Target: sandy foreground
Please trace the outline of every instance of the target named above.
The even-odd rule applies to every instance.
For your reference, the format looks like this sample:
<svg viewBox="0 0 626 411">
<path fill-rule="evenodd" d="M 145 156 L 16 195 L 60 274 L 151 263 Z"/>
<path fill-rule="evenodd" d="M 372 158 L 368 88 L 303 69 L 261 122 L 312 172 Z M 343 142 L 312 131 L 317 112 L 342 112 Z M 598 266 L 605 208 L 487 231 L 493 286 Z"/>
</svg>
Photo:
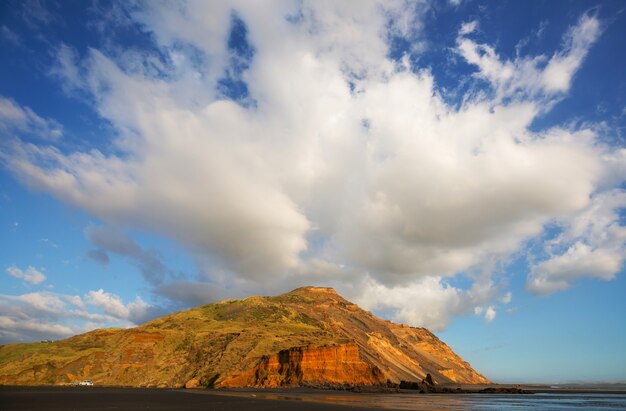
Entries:
<svg viewBox="0 0 626 411">
<path fill-rule="evenodd" d="M 260 411 L 269 410 L 287 411 L 296 410 L 306 411 L 323 409 L 332 411 L 357 410 L 364 410 L 369 408 L 325 404 L 298 400 L 269 399 L 256 397 L 252 394 L 232 395 L 223 395 L 215 391 L 203 390 L 196 390 L 195 394 L 187 390 L 97 387 L 24 387 L 5 386 L 0 388 L 0 410 L 116 410 L 256 410 Z"/>
<path fill-rule="evenodd" d="M 510 405 L 522 405 L 521 401 L 530 407 L 540 406 L 544 409 L 551 409 L 551 404 L 555 404 L 558 410 L 564 404 L 586 407 L 604 397 L 614 397 L 617 401 L 593 409 L 626 409 L 626 386 L 569 386 L 563 387 L 531 385 L 516 386 L 537 393 L 536 395 L 516 394 L 421 394 L 407 390 L 400 393 L 356 393 L 340 391 L 305 389 L 300 388 L 260 390 L 249 389 L 231 390 L 208 390 L 204 389 L 186 390 L 106 387 L 61 387 L 57 386 L 33 387 L 0 386 L 0 410 L 140 410 L 269 410 L 288 411 L 326 410 L 335 411 L 349 410 L 394 409 L 452 410 L 481 409 L 487 405 L 494 406 L 498 409 L 509 409 Z M 513 387 L 510 385 L 453 386 L 472 390 L 490 387 Z"/>
</svg>

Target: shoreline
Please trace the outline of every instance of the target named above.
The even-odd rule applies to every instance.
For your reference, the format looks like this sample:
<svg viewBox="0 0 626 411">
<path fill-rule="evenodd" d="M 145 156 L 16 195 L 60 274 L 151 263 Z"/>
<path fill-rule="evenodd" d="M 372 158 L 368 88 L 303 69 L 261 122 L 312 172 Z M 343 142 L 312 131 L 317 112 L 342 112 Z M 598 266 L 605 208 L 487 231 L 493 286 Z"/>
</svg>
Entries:
<svg viewBox="0 0 626 411">
<path fill-rule="evenodd" d="M 421 393 L 417 390 L 403 389 L 396 391 L 358 391 L 331 389 L 322 389 L 303 387 L 261 388 L 239 388 L 217 389 L 195 389 L 187 391 L 207 391 L 219 394 L 220 393 L 262 393 L 273 394 L 306 393 L 324 394 L 333 393 L 348 393 L 356 395 L 360 395 L 379 394 L 383 395 L 406 394 L 419 396 L 424 395 L 430 395 L 434 396 L 441 395 L 518 395 L 522 396 L 532 394 L 557 394 L 561 395 L 574 394 L 609 394 L 626 395 L 626 388 L 613 389 L 603 388 L 551 388 L 547 386 L 521 385 L 482 385 L 474 388 L 460 387 L 463 391 L 456 391 L 457 386 L 446 386 L 453 391 L 445 392 L 431 392 Z M 494 388 L 498 389 L 519 388 L 529 393 L 499 392 L 481 392 L 481 390 L 487 388 Z"/>
<path fill-rule="evenodd" d="M 421 392 L 414 389 L 401 389 L 395 390 L 372 386 L 361 386 L 349 388 L 325 388 L 304 386 L 267 388 L 248 387 L 234 388 L 194 388 L 190 389 L 179 387 L 145 387 L 106 385 L 98 385 L 83 387 L 76 385 L 8 385 L 0 384 L 0 391 L 18 389 L 77 389 L 86 391 L 96 389 L 152 390 L 157 391 L 204 392 L 218 394 L 222 393 L 227 394 L 266 393 L 270 394 L 291 393 L 321 394 L 336 393 L 367 394 L 383 394 L 446 395 L 467 394 L 496 395 L 500 394 L 515 395 L 540 394 L 613 394 L 626 395 L 626 384 L 604 385 L 568 385 L 560 386 L 544 384 L 440 384 L 433 386 L 441 391 Z M 505 392 L 510 389 L 521 389 L 527 393 Z M 486 389 L 494 389 L 497 391 L 482 391 Z"/>
<path fill-rule="evenodd" d="M 98 411 L 114 409 L 127 410 L 186 410 L 190 411 L 211 409 L 227 411 L 231 410 L 252 409 L 259 411 L 301 411 L 324 410 L 328 411 L 407 410 L 439 410 L 460 411 L 470 409 L 506 409 L 511 403 L 523 407 L 514 409 L 532 409 L 559 410 L 573 406 L 586 408 L 593 405 L 592 410 L 626 410 L 626 392 L 614 390 L 605 393 L 601 390 L 593 390 L 583 393 L 572 390 L 561 390 L 553 389 L 546 393 L 535 392 L 529 395 L 469 392 L 461 393 L 433 393 L 421 394 L 414 390 L 403 390 L 399 392 L 356 392 L 307 388 L 245 389 L 189 389 L 83 386 L 6 386 L 0 386 L 0 408 L 4 411 L 45 409 L 49 411 L 59 411 L 68 409 Z"/>
<path fill-rule="evenodd" d="M 442 384 L 441 386 L 455 389 L 458 387 L 469 391 L 487 388 L 519 388 L 532 393 L 551 394 L 549 393 L 558 394 L 626 394 L 626 384 L 539 384 L 485 384 L 475 385 L 453 384 Z"/>
</svg>

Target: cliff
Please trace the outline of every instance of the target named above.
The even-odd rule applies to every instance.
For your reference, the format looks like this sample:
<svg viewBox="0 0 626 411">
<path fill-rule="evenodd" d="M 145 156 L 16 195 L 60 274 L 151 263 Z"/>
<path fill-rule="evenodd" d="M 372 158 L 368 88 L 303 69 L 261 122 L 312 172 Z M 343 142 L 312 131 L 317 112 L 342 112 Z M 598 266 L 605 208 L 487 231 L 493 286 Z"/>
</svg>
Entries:
<svg viewBox="0 0 626 411">
<path fill-rule="evenodd" d="M 66 384 L 89 378 L 99 385 L 117 385 L 171 387 L 271 387 L 327 383 L 369 385 L 393 381 L 420 381 L 430 373 L 437 383 L 452 382 L 470 384 L 488 383 L 487 379 L 474 370 L 444 343 L 424 328 L 415 328 L 382 320 L 344 299 L 330 288 L 306 287 L 274 297 L 251 297 L 241 300 L 229 300 L 168 315 L 132 329 L 113 329 L 97 330 L 60 341 L 0 346 L 0 384 Z"/>
<path fill-rule="evenodd" d="M 298 386 L 305 384 L 318 384 L 322 383 L 339 384 L 368 385 L 382 384 L 386 382 L 384 374 L 376 367 L 362 360 L 357 345 L 352 343 L 328 347 L 297 347 L 281 351 L 263 359 L 253 368 L 240 374 L 233 378 L 222 381 L 220 387 L 265 387 Z"/>
</svg>

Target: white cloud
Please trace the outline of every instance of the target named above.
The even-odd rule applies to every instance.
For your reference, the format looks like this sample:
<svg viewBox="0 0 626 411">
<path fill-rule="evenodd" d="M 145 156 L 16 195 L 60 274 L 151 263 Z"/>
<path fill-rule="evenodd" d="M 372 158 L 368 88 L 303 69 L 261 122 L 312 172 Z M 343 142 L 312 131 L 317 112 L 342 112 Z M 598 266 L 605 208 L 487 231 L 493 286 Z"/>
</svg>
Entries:
<svg viewBox="0 0 626 411">
<path fill-rule="evenodd" d="M 86 295 L 86 299 L 90 304 L 103 309 L 108 314 L 118 318 L 126 319 L 129 315 L 129 310 L 123 303 L 119 297 L 110 293 L 106 293 L 102 288 L 96 291 L 89 291 Z"/>
<path fill-rule="evenodd" d="M 22 41 L 20 36 L 8 27 L 6 25 L 2 25 L 0 28 L 0 39 L 9 43 L 15 46 L 19 46 L 20 45 Z"/>
<path fill-rule="evenodd" d="M 19 339 L 23 335 L 40 335 L 46 338 L 55 337 L 68 337 L 76 333 L 76 330 L 60 324 L 52 324 L 43 322 L 36 319 L 18 319 L 4 315 L 0 315 L 0 341 L 4 340 L 7 337 L 12 337 L 12 339 Z"/>
<path fill-rule="evenodd" d="M 80 309 L 85 309 L 85 305 L 81 297 L 77 295 L 62 295 L 61 297 L 62 299 Z"/>
<path fill-rule="evenodd" d="M 530 290 L 539 294 L 548 294 L 568 288 L 573 280 L 582 277 L 589 277 L 607 280 L 613 279 L 615 274 L 620 270 L 623 260 L 623 252 L 614 252 L 602 249 L 594 250 L 584 243 L 577 242 L 568 249 L 564 254 L 556 256 L 535 266 L 532 271 L 528 284 Z"/>
<path fill-rule="evenodd" d="M 26 0 L 19 4 L 20 8 L 18 13 L 25 23 L 32 29 L 40 29 L 53 23 L 62 24 L 62 17 L 56 13 L 54 8 L 59 7 L 53 3 L 43 3 L 39 0 Z"/>
<path fill-rule="evenodd" d="M 83 331 L 77 320 L 88 316 L 88 312 L 73 309 L 76 304 L 67 305 L 68 301 L 73 300 L 75 296 L 67 296 L 49 292 L 37 292 L 18 295 L 0 295 L 0 343 L 4 343 L 20 341 L 30 341 L 53 338 L 64 338 Z"/>
<path fill-rule="evenodd" d="M 502 59 L 493 46 L 468 39 L 478 23 L 463 25 L 457 44 L 458 51 L 494 89 L 494 95 L 470 93 L 459 109 L 447 104 L 437 92 L 437 77 L 428 70 L 410 69 L 408 60 L 390 61 L 388 40 L 393 34 L 420 42 L 423 8 L 417 3 L 407 11 L 405 2 L 282 2 L 269 6 L 255 2 L 163 4 L 149 2 L 132 14 L 154 38 L 163 60 L 149 51 L 125 52 L 91 49 L 81 58 L 71 46 L 60 46 L 55 72 L 69 92 L 82 95 L 120 133 L 110 153 L 93 149 L 68 153 L 50 145 L 14 143 L 1 158 L 24 182 L 85 210 L 110 225 L 155 232 L 183 243 L 201 264 L 204 287 L 188 300 L 199 301 L 225 290 L 274 290 L 307 282 L 326 281 L 371 309 L 388 310 L 399 320 L 442 329 L 452 316 L 466 314 L 499 298 L 490 272 L 544 232 L 545 225 L 589 208 L 593 196 L 624 179 L 615 175 L 615 149 L 602 143 L 593 130 L 558 127 L 536 131 L 529 126 L 565 94 L 601 28 L 596 16 L 585 15 L 565 34 L 562 49 L 553 55 Z M 246 25 L 254 56 L 240 77 L 249 90 L 248 106 L 221 98 L 217 82 L 230 68 L 233 52 L 227 46 L 232 10 Z M 89 296 L 89 301 L 118 318 L 132 318 L 132 307 L 100 289 Z M 167 282 L 165 276 L 150 280 L 156 291 L 177 298 L 193 281 Z M 451 287 L 445 277 L 465 273 L 475 282 L 470 290 Z M 127 243 L 123 254 L 140 262 L 150 256 L 140 246 Z M 125 242 L 106 234 L 93 240 L 104 252 Z M 554 269 L 536 268 L 531 277 L 552 280 Z M 353 284 L 367 279 L 361 288 Z M 144 306 L 136 300 L 137 312 Z"/>
<path fill-rule="evenodd" d="M 427 277 L 406 287 L 396 287 L 390 288 L 372 281 L 365 282 L 365 289 L 360 292 L 358 298 L 354 301 L 359 305 L 368 309 L 381 311 L 390 310 L 396 321 L 414 324 L 428 324 L 433 330 L 441 330 L 458 311 L 461 303 L 461 290 L 448 286 L 442 285 L 439 278 L 433 277 Z"/>
<path fill-rule="evenodd" d="M 588 207 L 561 219 L 557 222 L 565 229 L 560 236 L 546 243 L 546 250 L 549 254 L 549 258 L 533 266 L 526 285 L 529 290 L 537 294 L 545 295 L 569 288 L 575 281 L 583 277 L 610 280 L 620 271 L 626 258 L 626 227 L 620 224 L 619 209 L 626 207 L 626 192 L 616 189 L 599 194 L 594 197 Z"/>
<path fill-rule="evenodd" d="M 561 95 L 569 90 L 573 76 L 580 67 L 590 48 L 597 40 L 601 33 L 601 24 L 597 17 L 585 13 L 579 20 L 576 25 L 569 28 L 563 39 L 563 48 L 549 58 L 544 55 L 532 57 L 517 57 L 513 60 L 502 60 L 493 47 L 487 44 L 479 44 L 463 36 L 472 32 L 476 28 L 465 24 L 461 28 L 457 42 L 457 50 L 469 63 L 477 66 L 479 70 L 476 75 L 490 82 L 496 92 L 497 99 L 524 96 L 549 98 Z"/>
<path fill-rule="evenodd" d="M 512 292 L 507 292 L 500 298 L 500 302 L 504 303 L 502 304 L 507 304 L 511 303 L 512 299 Z"/>
<path fill-rule="evenodd" d="M 478 26 L 478 22 L 477 20 L 473 20 L 465 23 L 461 25 L 461 27 L 459 31 L 459 35 L 462 36 L 472 33 L 477 30 Z"/>
<path fill-rule="evenodd" d="M 86 294 L 85 298 L 87 302 L 95 307 L 101 308 L 105 313 L 117 319 L 128 321 L 135 324 L 140 324 L 150 319 L 154 318 L 157 314 L 161 312 L 161 309 L 151 306 L 142 300 L 138 295 L 132 303 L 124 304 L 120 297 L 114 294 L 106 292 L 102 289 L 94 291 L 90 291 Z"/>
<path fill-rule="evenodd" d="M 485 322 L 489 323 L 493 321 L 495 319 L 496 315 L 496 311 L 494 306 L 489 306 L 485 311 L 484 317 L 485 321 Z"/>
<path fill-rule="evenodd" d="M 56 121 L 52 119 L 45 119 L 39 116 L 28 107 L 21 107 L 15 101 L 0 96 L 0 134 L 4 134 L 15 131 L 25 132 L 47 140 L 55 140 L 61 137 L 63 133 L 62 126 Z"/>
<path fill-rule="evenodd" d="M 425 325 L 436 331 L 443 330 L 450 320 L 456 316 L 469 314 L 473 312 L 480 314 L 483 310 L 476 304 L 483 304 L 492 298 L 494 290 L 490 284 L 475 283 L 474 287 L 469 290 L 463 290 L 443 283 L 441 277 L 427 276 L 404 286 L 395 286 L 391 287 L 381 284 L 370 278 L 363 280 L 351 290 L 346 290 L 347 295 L 354 295 L 353 300 L 359 305 L 367 309 L 374 310 L 397 321 L 417 325 Z"/>
<path fill-rule="evenodd" d="M 12 300 L 22 302 L 30 306 L 31 308 L 45 313 L 52 314 L 60 313 L 65 306 L 62 298 L 56 294 L 47 292 L 34 292 L 12 297 L 4 296 Z"/>
<path fill-rule="evenodd" d="M 0 343 L 20 341 L 31 341 L 52 338 L 64 338 L 79 333 L 89 331 L 96 328 L 111 327 L 126 327 L 137 325 L 163 314 L 163 310 L 159 308 L 148 304 L 138 297 L 132 302 L 124 304 L 120 297 L 101 289 L 96 291 L 91 291 L 86 294 L 84 299 L 77 295 L 61 294 L 48 291 L 36 292 L 19 295 L 10 295 L 0 294 Z"/>
<path fill-rule="evenodd" d="M 596 17 L 585 14 L 580 19 L 577 25 L 570 28 L 564 37 L 564 49 L 560 52 L 553 55 L 542 73 L 541 80 L 542 84 L 548 92 L 565 92 L 569 90 L 572 78 L 574 74 L 579 68 L 582 61 L 586 56 L 589 49 L 598 38 L 601 32 L 601 26 L 599 21 Z"/>
<path fill-rule="evenodd" d="M 16 278 L 21 279 L 31 284 L 36 285 L 41 283 L 46 280 L 46 276 L 42 272 L 31 266 L 24 270 L 21 269 L 14 265 L 13 265 L 6 268 L 6 272 L 12 276 Z"/>
</svg>

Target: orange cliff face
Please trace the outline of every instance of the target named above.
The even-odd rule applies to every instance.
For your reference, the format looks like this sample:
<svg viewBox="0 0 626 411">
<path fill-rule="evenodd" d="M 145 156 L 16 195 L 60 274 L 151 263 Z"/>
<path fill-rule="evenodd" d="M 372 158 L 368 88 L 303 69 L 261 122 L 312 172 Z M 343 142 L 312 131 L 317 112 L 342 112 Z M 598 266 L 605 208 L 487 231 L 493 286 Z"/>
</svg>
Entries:
<svg viewBox="0 0 626 411">
<path fill-rule="evenodd" d="M 219 387 L 263 387 L 267 388 L 283 386 L 299 386 L 309 384 L 340 384 L 371 385 L 383 383 L 386 381 L 383 373 L 377 367 L 363 361 L 360 357 L 357 345 L 351 343 L 328 347 L 297 347 L 281 351 L 260 361 L 257 366 L 230 379 L 221 382 Z"/>
</svg>

